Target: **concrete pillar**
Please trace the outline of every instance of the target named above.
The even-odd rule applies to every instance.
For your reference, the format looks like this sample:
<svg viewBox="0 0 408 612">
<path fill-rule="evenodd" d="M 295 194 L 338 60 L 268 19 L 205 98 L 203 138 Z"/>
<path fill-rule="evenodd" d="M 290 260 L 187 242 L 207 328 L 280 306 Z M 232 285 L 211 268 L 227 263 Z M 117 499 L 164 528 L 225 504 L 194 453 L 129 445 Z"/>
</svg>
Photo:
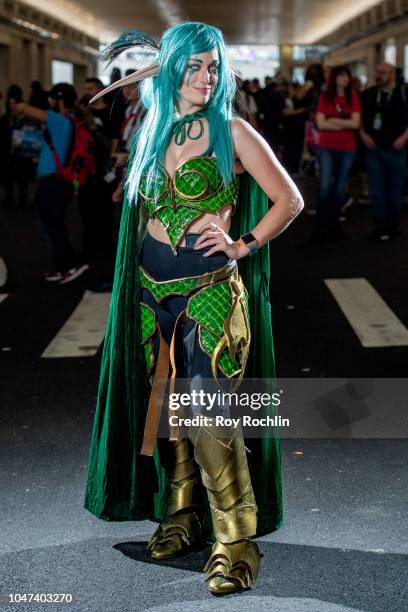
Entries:
<svg viewBox="0 0 408 612">
<path fill-rule="evenodd" d="M 98 72 L 98 68 L 97 61 L 91 58 L 87 60 L 87 67 L 86 76 L 88 77 L 92 77 L 97 76 Z"/>
<path fill-rule="evenodd" d="M 75 64 L 74 67 L 74 86 L 79 96 L 80 96 L 83 89 L 83 87 L 85 80 L 87 76 L 87 69 L 86 65 L 81 65 Z"/>
<path fill-rule="evenodd" d="M 291 79 L 291 72 L 293 64 L 293 47 L 290 45 L 280 45 L 280 71 L 285 78 Z"/>
<path fill-rule="evenodd" d="M 28 76 L 26 68 L 27 68 L 27 64 L 25 60 L 25 47 L 23 37 L 12 35 L 10 38 L 10 44 L 8 57 L 9 61 L 9 79 L 11 83 L 19 85 L 22 89 L 25 96 L 28 93 L 29 83 L 27 83 Z"/>
<path fill-rule="evenodd" d="M 370 45 L 367 49 L 366 53 L 367 61 L 367 73 L 368 85 L 372 85 L 375 84 L 375 80 L 376 66 L 378 62 L 378 50 L 376 45 Z"/>
<path fill-rule="evenodd" d="M 0 92 L 5 96 L 6 91 L 10 83 L 10 62 L 9 58 L 10 46 L 5 44 L 0 44 Z M 4 107 L 1 107 L 0 111 L 4 111 Z"/>
<path fill-rule="evenodd" d="M 396 40 L 396 63 L 397 67 L 401 67 L 404 73 L 404 48 L 407 41 L 405 37 L 397 37 Z"/>
<path fill-rule="evenodd" d="M 27 57 L 29 69 L 29 76 L 30 82 L 34 80 L 41 80 L 41 76 L 39 62 L 39 50 L 38 45 L 36 41 L 30 40 L 27 47 L 28 57 Z"/>
<path fill-rule="evenodd" d="M 42 82 L 44 89 L 48 90 L 51 89 L 52 83 L 52 75 L 51 64 L 54 57 L 54 53 L 52 48 L 48 45 L 44 45 L 42 51 Z"/>
</svg>

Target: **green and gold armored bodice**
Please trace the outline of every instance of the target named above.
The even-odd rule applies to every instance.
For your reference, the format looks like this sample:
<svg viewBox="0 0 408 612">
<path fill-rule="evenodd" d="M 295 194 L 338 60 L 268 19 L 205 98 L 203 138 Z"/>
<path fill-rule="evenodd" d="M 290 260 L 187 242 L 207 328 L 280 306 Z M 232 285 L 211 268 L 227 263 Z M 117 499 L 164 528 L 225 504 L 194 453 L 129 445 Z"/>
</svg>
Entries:
<svg viewBox="0 0 408 612">
<path fill-rule="evenodd" d="M 205 213 L 216 213 L 227 204 L 236 205 L 238 196 L 239 178 L 235 177 L 229 185 L 225 186 L 219 171 L 217 159 L 213 157 L 202 157 L 198 156 L 187 159 L 177 167 L 173 179 L 163 166 L 161 171 L 154 182 L 154 186 L 147 192 L 147 185 L 146 176 L 142 177 L 139 189 L 142 203 L 148 210 L 150 217 L 157 217 L 167 231 L 171 245 L 174 251 L 182 239 L 188 226 Z"/>
</svg>

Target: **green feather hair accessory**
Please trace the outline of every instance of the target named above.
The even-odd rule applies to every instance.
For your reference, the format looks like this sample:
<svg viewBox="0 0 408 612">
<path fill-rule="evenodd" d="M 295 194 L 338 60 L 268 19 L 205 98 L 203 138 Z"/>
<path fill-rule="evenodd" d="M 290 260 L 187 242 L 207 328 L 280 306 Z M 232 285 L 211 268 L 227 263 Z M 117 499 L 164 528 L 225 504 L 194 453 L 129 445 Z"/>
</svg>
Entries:
<svg viewBox="0 0 408 612">
<path fill-rule="evenodd" d="M 120 54 L 125 51 L 133 48 L 138 47 L 150 50 L 153 52 L 159 51 L 159 45 L 152 36 L 137 29 L 131 29 L 122 33 L 119 38 L 108 45 L 101 53 L 101 60 L 107 62 L 109 66 L 114 61 L 115 61 Z"/>
</svg>

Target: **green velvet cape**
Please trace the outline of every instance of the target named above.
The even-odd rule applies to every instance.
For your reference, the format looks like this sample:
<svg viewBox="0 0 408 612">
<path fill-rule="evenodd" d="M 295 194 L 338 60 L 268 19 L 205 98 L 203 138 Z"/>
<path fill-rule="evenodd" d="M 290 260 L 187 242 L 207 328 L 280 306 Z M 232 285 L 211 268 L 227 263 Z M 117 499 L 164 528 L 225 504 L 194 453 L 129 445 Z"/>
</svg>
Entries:
<svg viewBox="0 0 408 612">
<path fill-rule="evenodd" d="M 164 517 L 168 488 L 168 480 L 159 460 L 157 447 L 153 457 L 140 456 L 149 393 L 143 375 L 144 360 L 139 345 L 140 336 L 138 316 L 140 290 L 137 271 L 140 245 L 146 228 L 146 214 L 139 202 L 129 207 L 126 194 L 122 214 L 110 313 L 104 343 L 97 403 L 90 450 L 84 507 L 99 518 L 108 521 L 119 521 L 149 519 L 159 521 Z M 269 243 L 256 253 L 239 261 L 239 270 L 249 294 L 251 337 L 250 353 L 245 372 L 246 378 L 275 378 L 275 368 L 269 291 L 270 271 Z M 247 439 L 249 469 L 258 508 L 258 536 L 272 532 L 282 525 L 281 451 L 279 438 L 264 437 L 259 439 Z M 229 234 L 234 239 L 253 229 L 268 210 L 268 197 L 248 173 L 240 174 L 239 198 Z M 208 500 L 203 500 L 207 507 L 205 526 L 209 539 L 213 541 Z"/>
</svg>

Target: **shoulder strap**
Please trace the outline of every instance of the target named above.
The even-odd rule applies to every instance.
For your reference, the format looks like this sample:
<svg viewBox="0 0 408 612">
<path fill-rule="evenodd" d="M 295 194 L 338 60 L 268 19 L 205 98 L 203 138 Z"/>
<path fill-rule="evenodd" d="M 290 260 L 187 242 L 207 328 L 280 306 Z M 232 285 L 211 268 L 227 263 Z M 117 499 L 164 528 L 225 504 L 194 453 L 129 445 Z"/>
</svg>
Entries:
<svg viewBox="0 0 408 612">
<path fill-rule="evenodd" d="M 48 128 L 45 128 L 43 132 L 43 136 L 45 141 L 49 147 L 50 149 L 57 168 L 57 173 L 62 175 L 63 173 L 63 166 L 61 161 L 58 155 L 53 142 L 51 134 Z"/>
</svg>

